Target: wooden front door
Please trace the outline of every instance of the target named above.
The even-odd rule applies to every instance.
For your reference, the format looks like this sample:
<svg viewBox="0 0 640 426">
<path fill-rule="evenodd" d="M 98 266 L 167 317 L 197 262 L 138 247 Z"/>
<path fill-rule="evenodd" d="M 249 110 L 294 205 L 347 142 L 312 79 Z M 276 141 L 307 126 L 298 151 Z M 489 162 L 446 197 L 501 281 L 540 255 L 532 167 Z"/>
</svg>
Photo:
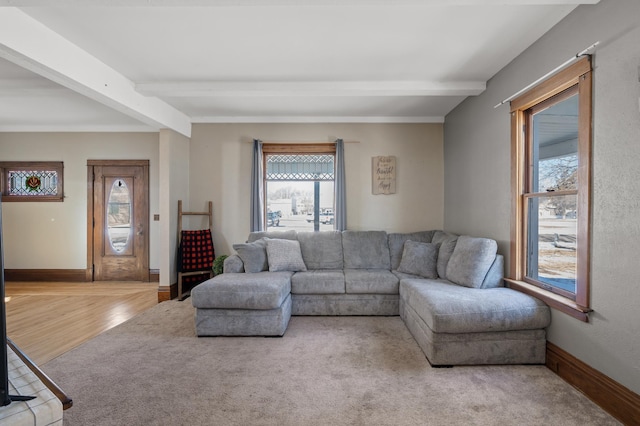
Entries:
<svg viewBox="0 0 640 426">
<path fill-rule="evenodd" d="M 88 160 L 90 186 L 88 236 L 91 242 L 88 246 L 92 281 L 149 281 L 149 239 L 148 235 L 149 221 L 149 166 L 147 160 L 137 161 L 121 161 Z"/>
</svg>

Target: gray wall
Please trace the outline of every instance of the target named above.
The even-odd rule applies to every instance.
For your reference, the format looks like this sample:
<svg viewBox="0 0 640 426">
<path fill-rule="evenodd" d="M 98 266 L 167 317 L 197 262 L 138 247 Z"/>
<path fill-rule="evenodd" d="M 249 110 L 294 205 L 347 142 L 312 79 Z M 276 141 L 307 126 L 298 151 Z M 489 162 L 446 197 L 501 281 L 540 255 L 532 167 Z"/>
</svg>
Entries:
<svg viewBox="0 0 640 426">
<path fill-rule="evenodd" d="M 548 340 L 635 392 L 640 394 L 640 310 L 640 291 L 637 264 L 640 251 L 640 221 L 637 216 L 640 205 L 640 113 L 639 109 L 640 89 L 639 77 L 640 53 L 640 2 L 636 0 L 602 0 L 599 4 L 580 6 L 491 80 L 482 96 L 467 99 L 445 118 L 445 230 L 491 237 L 498 241 L 502 253 L 508 256 L 510 233 L 510 121 L 508 104 L 494 110 L 494 105 L 532 82 L 596 41 L 601 42 L 595 53 L 594 90 L 594 117 L 592 205 L 591 306 L 594 310 L 589 323 L 584 323 L 557 311 L 552 313 L 552 324 L 548 331 Z"/>
</svg>

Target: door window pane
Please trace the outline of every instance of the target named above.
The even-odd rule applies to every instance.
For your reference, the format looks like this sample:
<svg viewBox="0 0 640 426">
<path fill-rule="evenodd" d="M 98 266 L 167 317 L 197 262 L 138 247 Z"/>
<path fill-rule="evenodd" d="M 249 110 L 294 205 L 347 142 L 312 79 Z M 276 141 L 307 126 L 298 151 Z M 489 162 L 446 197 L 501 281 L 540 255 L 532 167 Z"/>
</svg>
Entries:
<svg viewBox="0 0 640 426">
<path fill-rule="evenodd" d="M 108 199 L 107 214 L 108 235 L 111 246 L 115 252 L 122 253 L 127 247 L 131 233 L 131 202 L 130 191 L 124 179 L 116 179 L 112 185 Z"/>
</svg>

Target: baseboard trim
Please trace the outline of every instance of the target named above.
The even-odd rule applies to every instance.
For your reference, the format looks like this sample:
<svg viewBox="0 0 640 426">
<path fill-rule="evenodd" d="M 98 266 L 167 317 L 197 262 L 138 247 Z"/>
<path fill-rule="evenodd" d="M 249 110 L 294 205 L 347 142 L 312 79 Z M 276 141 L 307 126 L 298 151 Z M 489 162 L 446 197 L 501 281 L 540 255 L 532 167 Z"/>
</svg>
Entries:
<svg viewBox="0 0 640 426">
<path fill-rule="evenodd" d="M 6 281 L 38 281 L 61 282 L 87 282 L 87 275 L 85 269 L 5 269 L 4 273 Z"/>
<path fill-rule="evenodd" d="M 92 282 L 92 273 L 91 269 L 5 269 L 4 273 L 6 281 L 11 281 L 60 282 Z M 149 282 L 159 282 L 159 269 L 149 269 Z"/>
<path fill-rule="evenodd" d="M 158 303 L 166 301 L 171 300 L 178 297 L 178 293 L 177 282 L 168 286 L 158 286 Z"/>
<path fill-rule="evenodd" d="M 640 424 L 640 396 L 572 355 L 554 344 L 547 342 L 546 359 L 546 366 L 570 384 L 579 390 L 606 411 L 625 425 Z"/>
</svg>

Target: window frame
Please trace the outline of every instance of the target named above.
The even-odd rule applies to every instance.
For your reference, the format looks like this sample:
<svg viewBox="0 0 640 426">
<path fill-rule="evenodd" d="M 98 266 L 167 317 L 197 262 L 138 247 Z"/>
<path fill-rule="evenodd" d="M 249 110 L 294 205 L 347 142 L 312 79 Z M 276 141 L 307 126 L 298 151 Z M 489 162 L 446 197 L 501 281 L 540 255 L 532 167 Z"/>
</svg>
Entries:
<svg viewBox="0 0 640 426">
<path fill-rule="evenodd" d="M 64 162 L 46 161 L 2 161 L 0 164 L 0 189 L 2 193 L 2 200 L 6 202 L 60 202 L 64 201 L 64 175 L 63 177 L 64 166 Z M 56 195 L 34 195 L 30 196 L 20 195 L 10 195 L 9 180 L 8 173 L 15 170 L 44 171 L 55 171 L 57 174 L 57 180 Z"/>
<path fill-rule="evenodd" d="M 591 201 L 592 127 L 592 77 L 591 56 L 585 56 L 513 100 L 511 104 L 511 140 L 512 210 L 510 260 L 509 278 L 505 279 L 510 287 L 539 298 L 554 308 L 584 322 L 588 322 L 590 286 L 590 235 Z M 558 97 L 571 96 L 568 90 L 576 86 L 576 92 L 579 96 L 578 117 L 578 186 L 576 190 L 554 192 L 552 196 L 577 194 L 577 217 L 576 288 L 575 299 L 572 294 L 545 289 L 543 283 L 526 277 L 527 233 L 527 209 L 526 204 L 533 194 L 529 190 L 532 164 L 527 164 L 530 152 L 531 128 L 527 124 L 532 112 L 550 102 L 559 102 Z"/>
<path fill-rule="evenodd" d="M 334 155 L 334 169 L 335 163 L 336 147 L 335 143 L 263 143 L 262 150 L 262 164 L 263 174 L 262 178 L 263 192 L 266 198 L 267 191 L 267 156 L 270 154 L 287 154 L 294 155 L 315 154 Z M 264 229 L 267 229 L 267 203 L 265 198 L 263 207 Z M 335 169 L 333 182 L 335 186 Z"/>
</svg>

